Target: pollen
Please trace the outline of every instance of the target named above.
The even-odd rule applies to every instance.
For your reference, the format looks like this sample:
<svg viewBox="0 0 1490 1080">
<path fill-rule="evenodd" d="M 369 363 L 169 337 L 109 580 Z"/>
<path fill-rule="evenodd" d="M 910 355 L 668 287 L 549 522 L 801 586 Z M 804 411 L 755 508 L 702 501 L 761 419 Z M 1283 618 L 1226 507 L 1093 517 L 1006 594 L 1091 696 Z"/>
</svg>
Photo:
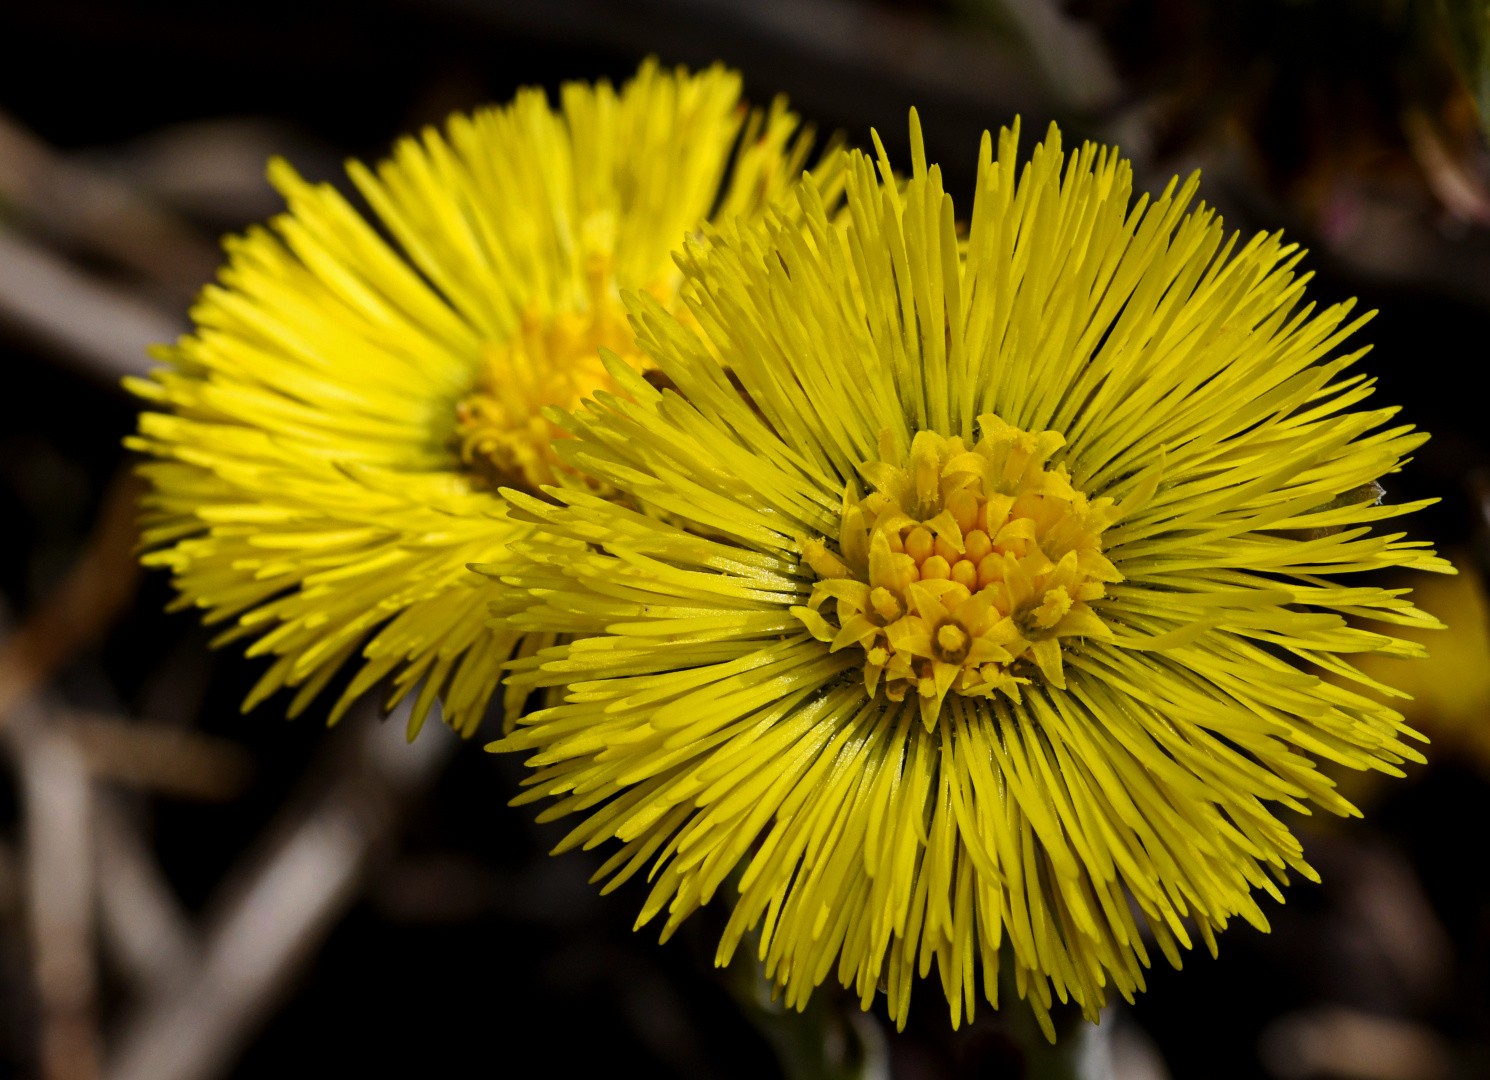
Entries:
<svg viewBox="0 0 1490 1080">
<path fill-rule="evenodd" d="M 616 389 L 597 351 L 604 346 L 639 367 L 642 360 L 620 304 L 602 292 L 603 275 L 596 275 L 588 311 L 542 314 L 530 307 L 517 332 L 505 342 L 484 344 L 475 388 L 456 405 L 456 439 L 463 464 L 478 481 L 489 488 L 512 487 L 534 492 L 557 481 L 555 470 L 562 467 L 550 444 L 566 434 L 541 414 L 549 407 L 570 411 L 597 391 Z"/>
<path fill-rule="evenodd" d="M 1029 433 L 987 414 L 979 419 L 983 439 L 969 449 L 962 438 L 924 430 L 914 436 L 908 460 L 902 460 L 888 431 L 880 436 L 879 458 L 859 468 L 872 490 L 865 498 L 846 491 L 836 553 L 821 539 L 803 544 L 804 561 L 818 577 L 807 607 L 793 610 L 812 633 L 835 652 L 851 647 L 863 650 L 865 686 L 872 695 L 881 685 L 892 702 L 917 694 L 923 722 L 932 729 L 948 692 L 983 698 L 1001 692 L 1017 700 L 1020 686 L 1037 676 L 1063 688 L 1062 650 L 1072 639 L 1112 636 L 1089 603 L 1105 596 L 1105 585 L 1123 578 L 1102 552 L 1101 534 L 1115 518 L 1112 499 L 1090 500 L 1072 486 L 1065 465 L 1048 463 L 1065 443 L 1058 432 Z"/>
</svg>

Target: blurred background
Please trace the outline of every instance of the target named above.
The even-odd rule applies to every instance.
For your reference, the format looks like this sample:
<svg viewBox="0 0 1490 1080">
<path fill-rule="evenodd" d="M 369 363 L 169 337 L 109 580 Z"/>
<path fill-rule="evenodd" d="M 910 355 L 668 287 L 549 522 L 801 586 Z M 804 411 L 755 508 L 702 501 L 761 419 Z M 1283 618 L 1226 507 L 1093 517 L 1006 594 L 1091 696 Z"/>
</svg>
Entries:
<svg viewBox="0 0 1490 1080">
<path fill-rule="evenodd" d="M 1014 1078 L 1079 1074 L 1089 1080 L 1446 1080 L 1490 1076 L 1490 631 L 1481 580 L 1490 552 L 1490 437 L 1480 371 L 1490 322 L 1490 166 L 1475 93 L 1489 87 L 1481 0 L 393 0 L 184 3 L 10 0 L 0 6 L 0 858 L 0 1074 L 56 1080 L 200 1080 L 321 1075 L 482 1074 L 534 1068 L 562 1077 L 628 1071 L 675 1078 Z M 1451 623 L 1426 663 L 1383 662 L 1371 670 L 1415 693 L 1409 720 L 1432 736 L 1431 763 L 1396 781 L 1340 776 L 1366 821 L 1296 821 L 1323 886 L 1295 883 L 1265 936 L 1239 922 L 1221 938 L 1219 959 L 1192 952 L 1182 973 L 1156 966 L 1137 1006 L 1113 1005 L 1099 1029 L 1073 1028 L 1064 1064 L 1030 1046 L 1027 1017 L 1013 1009 L 950 1032 L 935 983 L 922 989 L 904 1034 L 822 992 L 806 1018 L 783 1017 L 748 965 L 718 973 L 709 964 L 718 927 L 705 914 L 665 947 L 629 930 L 641 883 L 602 901 L 586 882 L 598 858 L 544 855 L 562 833 L 506 806 L 521 767 L 431 725 L 411 749 L 371 702 L 330 732 L 314 714 L 287 724 L 282 699 L 239 714 L 262 663 L 211 650 L 191 614 L 167 615 L 168 581 L 134 570 L 130 462 L 120 446 L 136 411 L 118 378 L 147 368 L 144 345 L 182 333 L 190 300 L 218 263 L 218 238 L 279 209 L 262 175 L 266 156 L 283 153 L 307 176 L 339 183 L 344 157 L 380 158 L 396 136 L 528 85 L 629 75 L 646 54 L 696 66 L 719 59 L 740 69 L 755 103 L 784 91 L 808 118 L 865 146 L 872 126 L 904 163 L 906 108 L 920 107 L 929 153 L 966 209 L 980 134 L 1022 113 L 1027 146 L 1055 118 L 1068 136 L 1120 143 L 1149 190 L 1199 166 L 1203 197 L 1244 233 L 1281 228 L 1308 249 L 1316 302 L 1356 297 L 1382 312 L 1366 331 L 1379 397 L 1436 437 L 1387 487 L 1388 499 L 1443 498 L 1410 526 L 1455 557 L 1461 577 L 1419 584 L 1418 601 Z"/>
</svg>

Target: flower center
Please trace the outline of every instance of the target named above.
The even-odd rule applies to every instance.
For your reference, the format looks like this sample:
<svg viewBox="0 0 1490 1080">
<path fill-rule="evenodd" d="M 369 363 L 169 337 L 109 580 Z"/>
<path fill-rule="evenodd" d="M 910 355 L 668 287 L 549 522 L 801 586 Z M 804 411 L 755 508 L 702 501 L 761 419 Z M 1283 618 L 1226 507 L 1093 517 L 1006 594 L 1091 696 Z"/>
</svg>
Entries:
<svg viewBox="0 0 1490 1080">
<path fill-rule="evenodd" d="M 1100 535 L 1113 519 L 1111 498 L 1091 500 L 1072 487 L 1065 466 L 1045 464 L 1065 442 L 1058 432 L 1027 433 L 989 414 L 979 418 L 983 439 L 969 450 L 961 439 L 923 430 L 914 437 L 908 462 L 902 462 L 890 432 L 880 435 L 880 458 L 860 468 L 874 490 L 862 500 L 847 492 L 836 553 L 822 539 L 803 542 L 803 561 L 818 575 L 808 606 L 792 610 L 814 635 L 837 651 L 851 646 L 863 649 L 865 684 L 872 695 L 882 679 L 888 698 L 900 702 L 912 688 L 919 694 L 923 721 L 932 728 L 947 692 L 986 698 L 998 690 L 1016 698 L 1033 665 L 1052 685 L 1064 686 L 1061 639 L 1111 633 L 1087 603 L 1104 595 L 1104 584 L 1123 577 L 1102 553 Z"/>
<path fill-rule="evenodd" d="M 530 308 L 517 332 L 505 343 L 484 345 L 476 386 L 456 407 L 456 436 L 462 461 L 490 487 L 513 486 L 533 491 L 556 482 L 555 469 L 562 467 L 550 444 L 565 433 L 540 414 L 547 405 L 570 410 L 600 389 L 616 389 L 597 351 L 602 345 L 628 361 L 641 366 L 632 331 L 619 304 L 598 295 L 588 312 L 540 316 Z"/>
</svg>

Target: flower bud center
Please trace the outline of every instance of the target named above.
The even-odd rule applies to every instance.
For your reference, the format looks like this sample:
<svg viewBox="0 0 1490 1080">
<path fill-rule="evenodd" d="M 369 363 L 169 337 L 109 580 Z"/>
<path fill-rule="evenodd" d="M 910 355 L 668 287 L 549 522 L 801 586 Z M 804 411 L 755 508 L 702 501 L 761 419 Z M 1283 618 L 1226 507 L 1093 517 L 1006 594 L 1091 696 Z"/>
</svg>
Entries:
<svg viewBox="0 0 1490 1080">
<path fill-rule="evenodd" d="M 979 418 L 983 437 L 975 446 L 928 431 L 918 432 L 904 461 L 888 431 L 881 435 L 880 458 L 860 468 L 874 490 L 864 498 L 847 497 L 836 553 L 820 540 L 803 544 L 804 560 L 819 577 L 808 608 L 793 609 L 815 635 L 838 649 L 854 646 L 864 649 L 866 687 L 874 693 L 882 679 L 889 699 L 899 701 L 913 688 L 921 701 L 923 720 L 932 727 L 946 693 L 987 697 L 999 690 L 1015 698 L 1035 668 L 1053 685 L 1064 686 L 1061 639 L 1108 635 L 1108 629 L 1088 605 L 1123 577 L 1102 554 L 1101 533 L 1114 518 L 1111 499 L 1089 500 L 1072 486 L 1064 464 L 1046 465 L 1065 442 L 1057 432 L 1027 433 L 991 415 Z"/>
<path fill-rule="evenodd" d="M 604 346 L 640 367 L 633 334 L 620 307 L 603 295 L 595 297 L 588 312 L 540 315 L 530 307 L 517 331 L 505 342 L 483 344 L 476 386 L 456 405 L 456 440 L 462 461 L 481 482 L 490 487 L 512 486 L 532 491 L 556 481 L 555 470 L 562 467 L 550 444 L 565 434 L 540 414 L 549 405 L 570 411 L 598 390 L 616 388 L 597 351 Z"/>
</svg>

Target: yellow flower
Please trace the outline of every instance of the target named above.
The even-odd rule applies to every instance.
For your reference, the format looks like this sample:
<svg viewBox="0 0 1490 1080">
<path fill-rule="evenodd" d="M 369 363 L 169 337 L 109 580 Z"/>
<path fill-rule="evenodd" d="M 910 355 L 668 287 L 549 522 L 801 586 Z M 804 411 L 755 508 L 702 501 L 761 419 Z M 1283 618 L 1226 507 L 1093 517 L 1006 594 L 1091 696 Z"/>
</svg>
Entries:
<svg viewBox="0 0 1490 1080">
<path fill-rule="evenodd" d="M 556 476 L 544 406 L 574 407 L 587 394 L 614 383 L 594 355 L 601 343 L 640 363 L 619 301 L 620 289 L 641 289 L 674 307 L 680 276 L 670 254 L 711 216 L 722 222 L 755 212 L 795 184 L 812 140 L 781 101 L 746 116 L 737 75 L 718 66 L 694 75 L 647 63 L 618 94 L 607 83 L 565 85 L 557 112 L 539 90 L 522 90 L 511 104 L 451 117 L 445 131 L 402 140 L 375 172 L 351 162 L 349 178 L 377 216 L 375 227 L 330 185 L 310 185 L 281 160 L 270 164 L 270 178 L 289 203 L 287 214 L 228 243 L 229 263 L 193 311 L 196 333 L 156 355 L 169 366 L 129 386 L 152 403 L 129 445 L 158 459 L 142 467 L 153 483 L 144 523 L 145 563 L 171 569 L 181 605 L 203 608 L 209 623 L 232 622 L 215 643 L 253 637 L 248 653 L 277 657 L 245 702 L 245 710 L 283 686 L 299 687 L 289 713 L 299 713 L 348 659 L 361 652 L 366 662 L 331 711 L 333 721 L 360 694 L 391 673 L 393 701 L 423 681 L 411 724 L 411 738 L 438 694 L 448 722 L 468 734 L 478 724 L 521 632 L 484 626 L 495 587 L 466 565 L 497 560 L 530 527 L 510 519 L 495 487 L 581 481 Z M 827 154 L 818 174 L 831 187 L 842 155 Z"/>
<path fill-rule="evenodd" d="M 559 457 L 613 494 L 549 487 L 546 499 L 513 493 L 515 512 L 547 529 L 519 545 L 530 565 L 491 569 L 508 587 L 503 626 L 572 637 L 512 663 L 515 688 L 550 687 L 549 703 L 493 748 L 532 752 L 529 800 L 559 796 L 544 817 L 586 812 L 561 848 L 623 842 L 600 871 L 610 889 L 648 865 L 653 884 L 638 925 L 667 910 L 664 936 L 726 884 L 738 895 L 716 959 L 727 962 L 747 929 L 759 926 L 761 959 L 797 1007 L 832 972 L 868 1006 L 879 987 L 903 1024 L 914 978 L 937 967 L 955 1025 L 974 1008 L 978 977 L 995 1006 L 1001 946 L 1043 1023 L 1054 996 L 1096 1014 L 1110 987 L 1128 999 L 1144 985 L 1146 931 L 1175 966 L 1196 933 L 1210 949 L 1233 915 L 1267 928 L 1253 894 L 1314 873 L 1269 804 L 1353 814 L 1312 758 L 1391 773 L 1418 755 L 1397 712 L 1312 671 L 1363 681 L 1341 654 L 1421 655 L 1420 644 L 1351 627 L 1347 615 L 1418 627 L 1437 625 L 1394 590 L 1337 584 L 1329 576 L 1393 566 L 1453 572 L 1421 543 L 1369 527 L 1416 506 L 1380 504 L 1373 485 L 1426 437 L 1389 421 L 1394 409 L 1355 410 L 1372 386 L 1336 348 L 1360 325 L 1350 305 L 1304 308 L 1298 251 L 1275 235 L 1227 239 L 1213 211 L 1191 206 L 1198 178 L 1133 204 L 1129 165 L 1092 144 L 1066 156 L 1055 127 L 1021 170 L 1013 132 L 984 140 L 965 239 L 912 116 L 913 172 L 899 188 L 886 157 L 850 156 L 845 214 L 807 183 L 800 218 L 720 231 L 684 255 L 686 322 L 641 293 L 627 296 L 641 349 L 669 380 L 663 392 L 608 357 L 620 394 L 599 393 L 567 419 Z"/>
</svg>

